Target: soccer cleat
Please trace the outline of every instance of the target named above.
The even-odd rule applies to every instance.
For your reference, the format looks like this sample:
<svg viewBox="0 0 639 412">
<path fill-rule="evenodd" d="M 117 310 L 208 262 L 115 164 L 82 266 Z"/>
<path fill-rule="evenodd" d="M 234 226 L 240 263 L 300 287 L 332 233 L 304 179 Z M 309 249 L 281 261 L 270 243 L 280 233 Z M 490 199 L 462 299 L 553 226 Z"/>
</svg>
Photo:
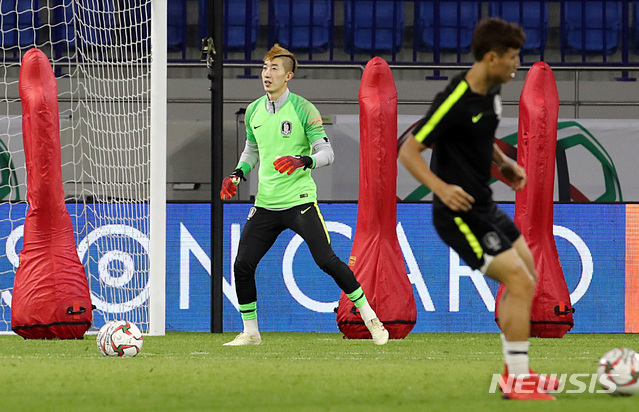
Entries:
<svg viewBox="0 0 639 412">
<path fill-rule="evenodd" d="M 503 374 L 499 382 L 500 387 L 503 393 L 502 396 L 503 399 L 519 400 L 556 400 L 555 397 L 545 392 L 538 387 L 539 380 L 531 377 L 531 375 L 524 376 L 518 378 L 513 375 Z"/>
<path fill-rule="evenodd" d="M 242 332 L 236 336 L 234 340 L 223 344 L 223 346 L 236 346 L 255 345 L 259 345 L 263 342 L 259 336 L 254 336 L 244 332 Z"/>
<path fill-rule="evenodd" d="M 365 324 L 371 334 L 373 340 L 376 345 L 382 345 L 386 344 L 389 338 L 389 333 L 378 318 L 373 318 Z"/>
<path fill-rule="evenodd" d="M 555 376 L 542 374 L 541 375 L 537 373 L 533 370 L 529 368 L 530 379 L 536 382 L 538 389 L 545 392 L 550 392 L 555 391 L 559 389 L 561 385 L 561 381 L 557 378 Z M 508 374 L 508 366 L 505 367 L 504 375 L 507 376 Z"/>
</svg>

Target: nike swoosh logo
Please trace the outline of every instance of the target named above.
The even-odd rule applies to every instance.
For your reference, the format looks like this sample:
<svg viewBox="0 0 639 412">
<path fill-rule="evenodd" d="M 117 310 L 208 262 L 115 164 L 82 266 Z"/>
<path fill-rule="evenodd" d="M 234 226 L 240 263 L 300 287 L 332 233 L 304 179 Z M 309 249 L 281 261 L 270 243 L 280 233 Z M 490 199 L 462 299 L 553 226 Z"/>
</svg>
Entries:
<svg viewBox="0 0 639 412">
<path fill-rule="evenodd" d="M 301 214 L 305 214 L 307 211 L 311 209 L 311 207 L 309 207 L 301 211 Z"/>
<path fill-rule="evenodd" d="M 476 123 L 482 118 L 483 114 L 484 113 L 481 113 L 477 114 L 478 115 L 472 117 L 472 122 L 475 123 Z"/>
<path fill-rule="evenodd" d="M 263 125 L 257 125 L 259 126 L 255 126 L 252 128 L 256 129 L 262 126 Z"/>
</svg>

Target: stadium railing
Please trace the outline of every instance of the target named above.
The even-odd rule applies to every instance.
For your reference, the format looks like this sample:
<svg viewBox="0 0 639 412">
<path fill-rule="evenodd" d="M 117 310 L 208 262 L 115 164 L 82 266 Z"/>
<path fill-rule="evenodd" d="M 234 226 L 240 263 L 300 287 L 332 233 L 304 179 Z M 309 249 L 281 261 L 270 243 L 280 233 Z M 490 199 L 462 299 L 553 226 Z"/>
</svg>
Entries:
<svg viewBox="0 0 639 412">
<path fill-rule="evenodd" d="M 224 58 L 226 62 L 260 63 L 264 51 L 277 42 L 291 48 L 298 56 L 300 63 L 364 63 L 377 54 L 393 64 L 467 64 L 472 61 L 470 43 L 473 27 L 479 19 L 488 16 L 500 16 L 523 25 L 527 33 L 527 41 L 522 51 L 522 63 L 542 60 L 554 65 L 616 65 L 621 67 L 639 61 L 639 1 L 602 1 L 584 0 L 562 1 L 476 1 L 366 0 L 225 0 Z M 1 4 L 2 26 L 7 36 L 15 36 L 15 42 L 29 42 L 29 38 L 53 37 L 56 43 L 56 56 L 60 55 L 77 40 L 65 32 L 65 28 L 74 24 L 73 13 L 80 13 L 70 0 L 62 0 L 64 8 L 59 8 L 50 16 L 34 6 L 40 0 L 3 0 Z M 207 36 L 207 0 L 168 0 L 171 17 L 168 33 L 169 61 L 176 64 L 196 61 L 200 55 L 201 39 Z M 55 27 L 52 33 L 34 30 L 34 22 L 50 18 Z M 110 42 L 108 34 L 87 32 L 84 41 Z M 99 3 L 107 10 L 114 10 L 122 6 L 110 0 Z"/>
<path fill-rule="evenodd" d="M 527 41 L 522 51 L 523 63 L 542 60 L 554 65 L 628 65 L 639 60 L 639 31 L 636 1 L 594 1 L 590 0 L 560 1 L 438 1 L 404 0 L 353 1 L 345 0 L 299 1 L 293 0 L 263 0 L 258 3 L 261 11 L 257 24 L 254 16 L 246 15 L 245 26 L 257 32 L 257 48 L 253 40 L 238 48 L 228 47 L 225 51 L 225 61 L 231 63 L 260 63 L 264 51 L 276 43 L 286 45 L 296 52 L 300 63 L 364 63 L 372 57 L 378 55 L 395 64 L 467 64 L 472 61 L 470 46 L 473 28 L 479 19 L 489 16 L 500 16 L 510 21 L 516 21 L 526 29 Z M 200 34 L 207 32 L 201 29 Z"/>
</svg>

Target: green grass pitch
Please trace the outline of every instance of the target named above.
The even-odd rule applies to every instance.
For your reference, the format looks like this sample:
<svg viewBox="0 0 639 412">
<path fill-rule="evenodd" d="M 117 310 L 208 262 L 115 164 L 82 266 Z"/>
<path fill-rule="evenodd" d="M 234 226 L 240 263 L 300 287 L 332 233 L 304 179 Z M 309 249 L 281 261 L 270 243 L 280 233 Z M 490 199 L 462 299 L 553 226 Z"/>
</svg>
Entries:
<svg viewBox="0 0 639 412">
<path fill-rule="evenodd" d="M 215 334 L 203 333 L 171 332 L 162 337 L 145 337 L 143 351 L 135 358 L 104 358 L 97 351 L 94 334 L 77 341 L 42 341 L 24 340 L 17 336 L 0 336 L 0 411 L 109 411 L 120 410 L 143 411 L 373 411 L 565 411 L 639 411 L 639 395 L 620 398 L 601 393 L 566 393 L 576 386 L 567 385 L 554 402 L 502 400 L 499 393 L 489 393 L 492 374 L 503 370 L 500 340 L 497 334 L 435 333 L 415 333 L 402 340 L 391 340 L 386 346 L 377 347 L 369 340 L 344 340 L 338 333 L 263 333 L 263 345 L 247 347 L 225 347 L 221 345 L 234 337 L 234 333 Z M 591 374 L 595 372 L 598 359 L 604 352 L 615 347 L 639 348 L 639 336 L 627 334 L 569 334 L 561 339 L 531 339 L 531 366 L 541 373 Z"/>
</svg>

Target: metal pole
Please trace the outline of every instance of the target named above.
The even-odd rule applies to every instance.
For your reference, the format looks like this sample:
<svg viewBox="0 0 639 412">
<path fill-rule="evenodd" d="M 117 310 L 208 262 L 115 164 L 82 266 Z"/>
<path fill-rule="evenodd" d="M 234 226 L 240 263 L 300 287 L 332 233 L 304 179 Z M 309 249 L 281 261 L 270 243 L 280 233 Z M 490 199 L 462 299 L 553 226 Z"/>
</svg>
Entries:
<svg viewBox="0 0 639 412">
<path fill-rule="evenodd" d="M 222 182 L 223 176 L 223 4 L 224 0 L 208 0 L 209 21 L 208 21 L 211 50 L 209 50 L 209 78 L 211 82 L 211 182 L 212 187 L 211 194 L 211 326 L 211 333 L 222 333 L 223 327 L 223 204 L 215 188 Z"/>
</svg>

